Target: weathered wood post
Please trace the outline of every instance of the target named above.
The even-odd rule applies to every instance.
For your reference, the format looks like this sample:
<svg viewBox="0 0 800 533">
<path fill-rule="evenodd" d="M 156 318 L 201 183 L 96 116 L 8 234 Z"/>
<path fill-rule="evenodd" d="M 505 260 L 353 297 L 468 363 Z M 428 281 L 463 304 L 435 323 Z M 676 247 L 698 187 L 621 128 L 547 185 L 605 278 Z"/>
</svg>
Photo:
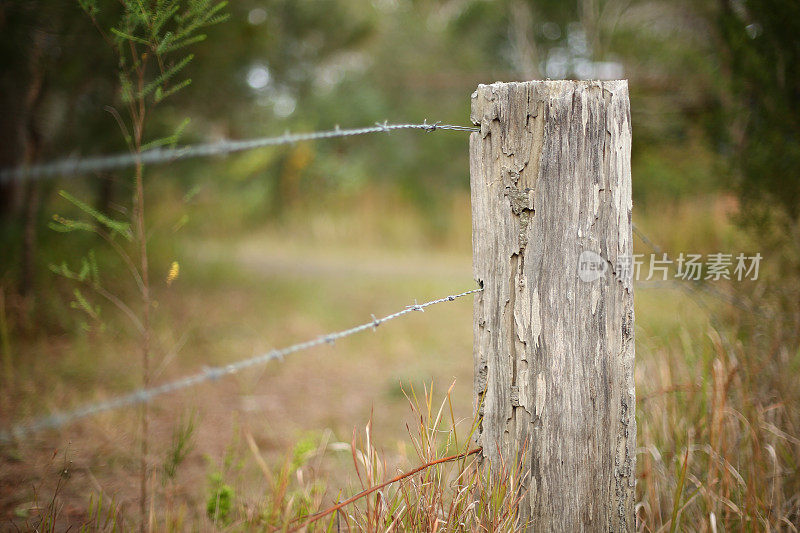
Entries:
<svg viewBox="0 0 800 533">
<path fill-rule="evenodd" d="M 632 280 L 625 266 L 632 256 L 630 151 L 631 131 L 627 81 L 534 81 L 480 85 L 472 97 L 472 120 L 482 131 L 470 135 L 470 154 L 474 277 L 485 289 L 476 296 L 474 311 L 474 391 L 482 416 L 478 439 L 488 460 L 523 458 L 523 496 L 520 511 L 531 531 L 634 531 L 635 456 L 634 323 Z"/>
</svg>

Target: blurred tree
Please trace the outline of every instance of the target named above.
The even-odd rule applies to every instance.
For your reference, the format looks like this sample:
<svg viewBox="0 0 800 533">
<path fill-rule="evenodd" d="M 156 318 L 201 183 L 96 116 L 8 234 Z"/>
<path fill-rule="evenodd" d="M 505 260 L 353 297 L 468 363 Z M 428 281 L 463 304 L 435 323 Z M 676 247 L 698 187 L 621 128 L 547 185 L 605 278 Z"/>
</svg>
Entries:
<svg viewBox="0 0 800 533">
<path fill-rule="evenodd" d="M 58 3 L 32 0 L 28 2 L 0 2 L 0 55 L 4 63 L 0 80 L 0 133 L 4 141 L 0 145 L 0 166 L 11 166 L 30 163 L 64 154 L 65 148 L 92 142 L 99 150 L 118 149 L 120 145 L 107 142 L 109 136 L 101 133 L 102 113 L 97 114 L 98 102 L 109 97 L 113 86 L 100 74 L 104 65 L 113 65 L 113 60 L 105 60 L 95 44 L 84 36 L 91 30 L 78 6 L 70 2 Z M 42 223 L 41 205 L 49 196 L 54 187 L 48 183 L 23 181 L 7 183 L 0 188 L 0 218 L 3 253 L 2 275 L 16 281 L 17 292 L 27 304 L 22 306 L 23 314 L 30 308 L 37 270 L 38 229 Z"/>
<path fill-rule="evenodd" d="M 800 168 L 800 52 L 800 3 L 793 0 L 752 0 L 746 1 L 720 0 L 715 17 L 719 45 L 717 49 L 730 93 L 721 95 L 722 124 L 726 126 L 722 132 L 726 141 L 725 149 L 734 163 L 739 179 L 739 191 L 743 207 L 752 215 L 760 214 L 759 218 L 779 219 L 782 213 L 790 224 L 797 224 L 800 213 L 800 180 L 797 173 Z M 777 216 L 768 211 L 778 211 Z"/>
<path fill-rule="evenodd" d="M 264 126 L 288 117 L 299 99 L 310 93 L 318 75 L 317 65 L 369 35 L 368 19 L 354 15 L 357 11 L 332 0 L 321 2 L 267 1 L 236 1 L 231 23 L 215 28 L 209 40 L 219 44 L 198 43 L 196 57 L 186 70 L 193 79 L 195 98 L 166 102 L 148 126 L 153 139 L 171 133 L 187 114 L 198 124 L 187 132 L 188 140 L 212 140 L 221 136 L 241 137 L 275 132 L 276 128 Z M 101 40 L 77 2 L 55 2 L 32 0 L 28 2 L 0 1 L 0 56 L 3 62 L 0 84 L 0 166 L 7 167 L 71 155 L 111 153 L 127 150 L 114 115 L 120 96 L 115 57 Z M 44 224 L 42 205 L 48 203 L 55 183 L 22 181 L 0 186 L 0 237 L 4 251 L 0 275 L 28 300 L 34 288 L 34 279 L 48 261 L 36 260 L 37 240 L 52 237 L 37 230 Z M 115 203 L 116 189 L 123 187 L 113 176 L 102 174 L 87 183 L 94 192 L 98 209 L 107 213 Z M 99 28 L 108 28 L 122 15 L 122 4 L 112 0 L 98 2 L 95 20 Z M 172 176 L 186 177 L 190 166 Z M 269 177 L 282 175 L 272 172 Z"/>
<path fill-rule="evenodd" d="M 789 0 L 730 1 L 642 0 L 445 0 L 240 0 L 230 5 L 231 21 L 210 30 L 208 42 L 197 43 L 187 74 L 193 79 L 192 98 L 164 103 L 149 126 L 154 137 L 170 132 L 187 115 L 193 120 L 185 135 L 186 142 L 276 134 L 282 132 L 368 124 L 378 120 L 468 122 L 469 95 L 478 83 L 538 77 L 607 79 L 621 77 L 630 79 L 634 132 L 634 196 L 638 205 L 712 192 L 731 183 L 719 156 L 731 156 L 741 173 L 742 199 L 771 198 L 789 212 L 797 191 L 789 169 L 797 167 L 797 107 L 791 104 L 797 93 L 797 23 L 791 14 L 798 8 Z M 304 204 L 338 196 L 354 199 L 366 189 L 382 188 L 398 192 L 429 218 L 433 235 L 447 231 L 443 206 L 457 192 L 469 187 L 465 137 L 456 133 L 398 134 L 346 139 L 310 145 L 299 152 L 292 148 L 269 149 L 220 161 L 187 162 L 170 166 L 170 183 L 207 182 L 218 192 L 217 198 L 242 206 L 230 213 L 254 223 Z M 0 146 L 2 166 L 23 161 L 24 149 L 23 116 L 38 117 L 32 124 L 41 131 L 38 158 L 45 159 L 76 152 L 99 153 L 123 150 L 112 115 L 101 110 L 117 99 L 117 80 L 110 76 L 114 62 L 73 3 L 0 1 L 0 46 L 4 63 L 0 107 L 2 136 L 12 141 Z M 23 189 L 2 190 L 3 242 L 20 251 Z M 22 104 L 36 83 L 31 58 L 39 54 L 43 81 L 36 112 L 28 114 Z M 114 181 L 105 176 L 92 182 L 101 211 L 114 204 Z M 118 1 L 101 1 L 101 27 L 118 15 Z M 15 253 L 2 269 L 17 278 L 21 253 Z M 35 44 L 37 31 L 46 35 L 39 53 Z"/>
</svg>

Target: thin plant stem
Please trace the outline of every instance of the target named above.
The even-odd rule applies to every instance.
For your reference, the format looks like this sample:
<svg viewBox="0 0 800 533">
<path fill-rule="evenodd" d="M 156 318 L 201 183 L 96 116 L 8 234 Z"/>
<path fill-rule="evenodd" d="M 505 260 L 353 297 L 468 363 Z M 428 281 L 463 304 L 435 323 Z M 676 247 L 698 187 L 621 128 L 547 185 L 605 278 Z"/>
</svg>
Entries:
<svg viewBox="0 0 800 533">
<path fill-rule="evenodd" d="M 105 240 L 115 251 L 118 255 L 125 263 L 129 270 L 136 283 L 141 293 L 144 289 L 142 278 L 129 254 L 109 235 L 105 232 L 95 228 L 95 233 Z"/>
<path fill-rule="evenodd" d="M 0 348 L 2 351 L 3 366 L 4 372 L 4 377 L 9 399 L 11 396 L 10 392 L 14 383 L 14 378 L 12 358 L 9 336 L 5 306 L 5 290 L 3 286 L 0 286 Z"/>
<path fill-rule="evenodd" d="M 93 290 L 116 306 L 120 310 L 130 319 L 134 326 L 140 334 L 144 334 L 144 325 L 129 306 L 124 303 L 121 299 L 101 286 L 96 284 L 91 285 Z"/>
<path fill-rule="evenodd" d="M 143 306 L 141 348 L 142 384 L 144 388 L 150 388 L 150 357 L 151 325 L 150 314 L 151 302 L 149 276 L 149 266 L 147 250 L 147 236 L 145 226 L 145 207 L 143 167 L 142 161 L 137 161 L 135 168 L 135 197 L 134 222 L 136 239 L 139 246 L 142 302 Z M 148 488 L 149 478 L 148 474 L 149 432 L 149 405 L 143 402 L 141 414 L 140 473 L 140 531 L 144 533 L 150 530 L 148 516 Z M 134 135 L 134 151 L 140 154 L 142 143 L 146 108 L 143 93 L 145 70 L 143 59 L 138 55 L 135 44 L 131 43 L 131 52 L 136 69 L 139 96 L 136 103 L 130 106 Z"/>
<path fill-rule="evenodd" d="M 298 526 L 288 530 L 290 533 L 302 530 L 314 522 L 330 514 L 339 510 L 345 506 L 358 500 L 393 483 L 400 481 L 404 479 L 438 464 L 459 460 L 482 451 L 482 448 L 476 448 L 469 451 L 455 455 L 434 460 L 426 463 L 404 474 L 401 474 L 385 482 L 368 488 L 328 509 L 307 517 L 305 521 Z"/>
<path fill-rule="evenodd" d="M 150 320 L 150 290 L 146 239 L 144 232 L 144 209 L 143 176 L 142 165 L 137 163 L 136 172 L 136 232 L 140 247 L 143 309 L 142 326 L 141 362 L 142 366 L 142 387 L 150 388 L 150 331 L 151 327 Z M 147 491 L 148 472 L 149 409 L 148 403 L 143 403 L 142 409 L 141 462 L 141 493 L 140 510 L 142 522 L 141 531 L 148 531 L 146 525 L 148 490 Z"/>
</svg>

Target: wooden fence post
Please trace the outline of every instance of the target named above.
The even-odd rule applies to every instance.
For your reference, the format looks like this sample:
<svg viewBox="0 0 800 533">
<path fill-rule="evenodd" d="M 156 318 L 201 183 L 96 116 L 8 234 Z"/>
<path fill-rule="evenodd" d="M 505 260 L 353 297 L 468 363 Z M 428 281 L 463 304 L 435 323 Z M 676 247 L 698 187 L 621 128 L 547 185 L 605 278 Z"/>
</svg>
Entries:
<svg viewBox="0 0 800 533">
<path fill-rule="evenodd" d="M 471 119 L 482 131 L 470 135 L 470 154 L 474 276 L 484 289 L 474 301 L 474 392 L 482 419 L 477 440 L 492 465 L 502 456 L 507 463 L 523 459 L 523 492 L 519 513 L 531 531 L 634 531 L 635 446 L 634 333 L 633 295 L 629 264 L 632 255 L 630 150 L 631 132 L 627 81 L 545 81 L 480 85 L 472 97 Z"/>
</svg>

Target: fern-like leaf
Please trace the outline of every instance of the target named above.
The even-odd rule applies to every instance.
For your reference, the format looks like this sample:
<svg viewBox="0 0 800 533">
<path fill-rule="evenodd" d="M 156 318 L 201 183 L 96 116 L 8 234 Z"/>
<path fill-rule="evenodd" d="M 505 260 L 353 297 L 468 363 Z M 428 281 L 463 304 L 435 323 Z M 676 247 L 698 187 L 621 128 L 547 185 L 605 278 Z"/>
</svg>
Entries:
<svg viewBox="0 0 800 533">
<path fill-rule="evenodd" d="M 162 47 L 159 47 L 160 53 L 167 53 L 172 52 L 193 44 L 206 40 L 207 35 L 203 34 L 200 34 L 193 37 L 187 38 L 181 41 L 175 42 Z"/>
<path fill-rule="evenodd" d="M 158 103 L 171 96 L 190 85 L 192 81 L 191 79 L 187 79 L 179 83 L 168 89 L 164 90 L 160 87 L 157 88 L 155 93 L 154 98 L 155 103 Z"/>
<path fill-rule="evenodd" d="M 145 151 L 155 149 L 164 146 L 174 147 L 178 142 L 188 124 L 190 123 L 190 119 L 186 118 L 176 129 L 173 134 L 168 136 L 151 141 L 141 146 L 141 151 Z"/>
<path fill-rule="evenodd" d="M 100 306 L 93 307 L 79 289 L 75 288 L 73 292 L 75 299 L 70 305 L 74 309 L 81 310 L 83 311 L 94 320 L 98 322 L 100 321 Z"/>
<path fill-rule="evenodd" d="M 128 75 L 123 71 L 121 71 L 119 77 L 120 81 L 121 97 L 123 103 L 130 103 L 134 98 L 134 89 L 133 84 Z"/>
<path fill-rule="evenodd" d="M 113 234 L 119 234 L 131 242 L 133 237 L 131 232 L 129 223 L 112 219 L 103 214 L 87 204 L 79 200 L 62 189 L 59 194 L 62 197 L 77 207 L 82 211 L 94 219 L 99 223 L 107 228 Z"/>
<path fill-rule="evenodd" d="M 165 5 L 157 6 L 156 15 L 151 28 L 151 36 L 154 38 L 158 36 L 161 30 L 178 11 L 181 8 L 177 2 L 171 2 L 171 5 Z"/>
<path fill-rule="evenodd" d="M 94 232 L 94 226 L 88 223 L 65 218 L 55 213 L 52 220 L 48 225 L 49 228 L 60 233 L 67 233 L 75 231 L 83 231 Z"/>
<path fill-rule="evenodd" d="M 120 42 L 129 41 L 134 42 L 148 46 L 152 43 L 142 38 L 112 27 L 110 29 L 111 33 L 117 37 Z"/>
<path fill-rule="evenodd" d="M 165 71 L 152 81 L 146 85 L 138 94 L 138 98 L 144 98 L 153 92 L 157 87 L 161 86 L 168 81 L 189 64 L 195 56 L 193 54 L 189 54 L 177 63 Z"/>
<path fill-rule="evenodd" d="M 93 249 L 89 249 L 88 261 L 90 268 L 91 280 L 92 284 L 96 287 L 100 285 L 100 280 L 99 269 L 94 251 Z"/>
<path fill-rule="evenodd" d="M 67 263 L 62 261 L 61 265 L 51 264 L 49 265 L 49 269 L 56 274 L 68 279 L 80 281 L 77 273 L 73 272 L 66 264 Z"/>
</svg>

